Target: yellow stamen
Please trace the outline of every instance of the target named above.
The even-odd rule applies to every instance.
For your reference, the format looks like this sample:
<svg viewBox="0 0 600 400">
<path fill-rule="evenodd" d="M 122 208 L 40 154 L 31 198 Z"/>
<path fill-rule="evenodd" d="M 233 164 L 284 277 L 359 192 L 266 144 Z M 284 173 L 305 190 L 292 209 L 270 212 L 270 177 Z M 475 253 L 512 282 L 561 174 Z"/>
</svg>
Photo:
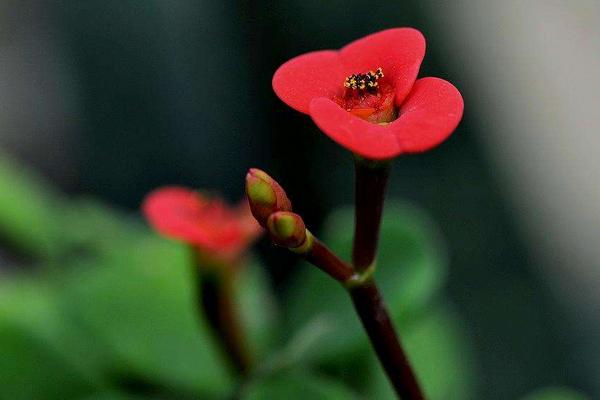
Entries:
<svg viewBox="0 0 600 400">
<path fill-rule="evenodd" d="M 375 71 L 371 70 L 365 73 L 359 73 L 350 75 L 344 79 L 344 87 L 354 90 L 358 90 L 362 91 L 366 89 L 370 91 L 375 90 L 379 85 L 378 80 L 384 76 L 381 66 Z"/>
</svg>

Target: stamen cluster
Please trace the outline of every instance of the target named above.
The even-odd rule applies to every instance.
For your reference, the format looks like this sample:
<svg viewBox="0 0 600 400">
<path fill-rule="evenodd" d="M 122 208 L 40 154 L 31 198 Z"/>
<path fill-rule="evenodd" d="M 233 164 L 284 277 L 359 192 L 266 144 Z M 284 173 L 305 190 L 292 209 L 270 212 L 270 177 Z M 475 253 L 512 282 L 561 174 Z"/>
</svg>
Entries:
<svg viewBox="0 0 600 400">
<path fill-rule="evenodd" d="M 345 78 L 344 87 L 349 89 L 362 91 L 363 90 L 374 91 L 379 85 L 378 80 L 384 76 L 381 66 L 375 71 L 369 71 L 365 73 L 361 73 L 353 74 Z"/>
</svg>

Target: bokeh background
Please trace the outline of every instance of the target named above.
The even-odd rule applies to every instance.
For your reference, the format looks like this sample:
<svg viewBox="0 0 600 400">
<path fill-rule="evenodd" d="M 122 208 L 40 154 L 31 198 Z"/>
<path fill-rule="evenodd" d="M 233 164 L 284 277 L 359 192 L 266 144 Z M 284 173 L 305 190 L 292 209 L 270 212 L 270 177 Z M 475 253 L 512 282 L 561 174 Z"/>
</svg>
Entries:
<svg viewBox="0 0 600 400">
<path fill-rule="evenodd" d="M 450 255 L 449 295 L 465 320 L 473 343 L 485 399 L 513 399 L 544 385 L 566 385 L 600 398 L 600 156 L 600 125 L 597 108 L 600 103 L 600 4 L 595 0 L 504 2 L 408 0 L 369 2 L 350 0 L 235 1 L 231 0 L 108 0 L 64 1 L 4 0 L 0 2 L 0 148 L 44 176 L 68 194 L 92 196 L 136 215 L 145 193 L 163 184 L 180 184 L 222 192 L 232 202 L 242 197 L 244 172 L 251 166 L 262 167 L 282 181 L 309 224 L 318 229 L 326 214 L 338 205 L 352 203 L 352 161 L 349 155 L 317 131 L 309 119 L 284 106 L 271 91 L 270 81 L 275 68 L 290 57 L 315 49 L 336 48 L 360 36 L 388 27 L 411 26 L 423 31 L 429 45 L 420 76 L 442 76 L 460 88 L 466 102 L 464 120 L 449 141 L 430 153 L 399 158 L 394 164 L 389 196 L 404 198 L 426 209 L 441 227 Z M 294 269 L 278 267 L 295 259 L 263 242 L 258 249 L 270 265 L 275 289 L 293 280 Z M 0 273 L 23 267 L 4 250 L 0 259 Z"/>
</svg>

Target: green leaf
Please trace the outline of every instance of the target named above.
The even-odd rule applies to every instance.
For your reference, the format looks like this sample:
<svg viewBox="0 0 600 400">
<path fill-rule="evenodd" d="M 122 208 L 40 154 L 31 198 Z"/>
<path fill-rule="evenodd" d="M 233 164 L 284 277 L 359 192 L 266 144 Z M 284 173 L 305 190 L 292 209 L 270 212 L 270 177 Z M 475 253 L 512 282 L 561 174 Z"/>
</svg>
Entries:
<svg viewBox="0 0 600 400">
<path fill-rule="evenodd" d="M 78 358 L 78 353 L 83 350 L 81 338 L 74 333 L 75 328 L 62 317 L 55 295 L 48 286 L 33 281 L 21 279 L 5 280 L 0 287 L 0 371 L 0 399 L 14 400 L 25 399 L 58 399 L 71 398 L 91 393 L 107 385 L 99 376 L 95 357 Z"/>
<path fill-rule="evenodd" d="M 333 328 L 325 319 L 313 319 L 310 323 L 298 330 L 287 342 L 284 347 L 273 352 L 257 366 L 261 374 L 270 374 L 287 369 L 293 368 L 309 360 L 309 356 L 316 347 L 323 336 L 329 334 Z"/>
<path fill-rule="evenodd" d="M 65 209 L 61 215 L 61 219 L 63 234 L 63 240 L 72 252 L 92 254 L 102 254 L 109 253 L 116 249 L 122 248 L 122 242 L 147 235 L 148 230 L 143 227 L 136 214 L 128 215 L 121 211 L 107 206 L 93 199 L 84 197 L 70 201 L 69 207 Z"/>
<path fill-rule="evenodd" d="M 393 318 L 398 325 L 403 327 L 422 314 L 443 284 L 446 273 L 444 248 L 439 239 L 438 230 L 422 212 L 406 204 L 392 203 L 386 207 L 383 219 L 380 241 L 376 278 Z M 326 335 L 315 350 L 314 356 L 321 361 L 339 363 L 344 355 L 364 353 L 369 347 L 365 334 L 355 313 L 348 295 L 339 284 L 311 265 L 305 263 L 293 283 L 288 301 L 288 332 L 292 332 L 313 318 L 321 317 L 329 321 L 334 328 L 329 335 Z M 351 253 L 353 230 L 353 209 L 345 208 L 333 214 L 326 222 L 327 229 L 322 238 L 336 253 L 348 260 Z"/>
<path fill-rule="evenodd" d="M 33 173 L 15 162 L 4 154 L 0 153 L 0 244 L 12 253 L 39 261 L 47 261 L 51 265 L 60 265 L 63 260 L 67 260 L 82 252 L 106 251 L 124 237 L 144 233 L 139 222 L 90 198 L 68 199 Z"/>
<path fill-rule="evenodd" d="M 230 376 L 204 320 L 198 317 L 189 254 L 186 247 L 154 236 L 129 239 L 100 259 L 86 262 L 80 261 L 64 288 L 66 305 L 74 318 L 87 328 L 92 340 L 112 354 L 115 359 L 112 374 L 124 379 L 145 380 L 189 393 L 220 394 L 226 391 L 232 383 Z"/>
<path fill-rule="evenodd" d="M 412 324 L 401 332 L 401 339 L 420 382 L 425 390 L 426 396 L 429 400 L 468 399 L 475 398 L 476 382 L 474 363 L 474 357 L 462 324 L 456 313 L 450 307 L 438 307 L 416 323 Z M 373 357 L 369 369 L 375 375 L 370 379 L 371 385 L 368 398 L 384 399 L 397 399 L 378 361 Z"/>
<path fill-rule="evenodd" d="M 341 384 L 322 377 L 303 372 L 286 372 L 263 378 L 251 383 L 243 392 L 241 399 L 246 400 L 280 399 L 291 400 L 321 399 L 334 400 L 350 400 L 358 398 L 356 394 Z"/>
<path fill-rule="evenodd" d="M 61 239 L 61 226 L 59 219 L 63 200 L 60 195 L 38 178 L 23 167 L 17 164 L 4 153 L 0 153 L 0 241 L 16 252 L 36 257 L 43 257 L 52 255 L 61 250 L 56 242 Z"/>
<path fill-rule="evenodd" d="M 523 400 L 587 400 L 591 399 L 591 398 L 581 393 L 575 391 L 571 389 L 562 387 L 547 387 L 549 388 L 544 388 L 537 391 L 524 397 Z"/>
<path fill-rule="evenodd" d="M 237 292 L 240 316 L 241 316 L 250 345 L 250 350 L 254 358 L 261 359 L 266 356 L 276 337 L 278 337 L 278 318 L 275 299 L 271 291 L 269 283 L 263 266 L 255 262 L 252 262 L 243 268 L 237 280 Z"/>
<path fill-rule="evenodd" d="M 96 394 L 80 399 L 83 400 L 159 400 L 159 398 L 153 397 L 136 396 L 129 394 L 115 392 L 111 390 L 111 392 L 96 393 Z"/>
</svg>

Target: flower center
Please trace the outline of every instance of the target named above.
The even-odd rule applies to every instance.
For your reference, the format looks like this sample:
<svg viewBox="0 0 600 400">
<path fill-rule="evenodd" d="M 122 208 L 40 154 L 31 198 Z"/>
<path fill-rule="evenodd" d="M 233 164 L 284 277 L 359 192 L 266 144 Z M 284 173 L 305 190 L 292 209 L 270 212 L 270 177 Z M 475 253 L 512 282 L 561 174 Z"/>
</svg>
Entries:
<svg viewBox="0 0 600 400">
<path fill-rule="evenodd" d="M 353 74 L 347 77 L 344 82 L 344 87 L 351 90 L 375 92 L 379 85 L 378 80 L 384 76 L 381 66 L 375 71 L 369 71 L 366 73 L 361 73 Z"/>
<path fill-rule="evenodd" d="M 343 95 L 334 99 L 339 105 L 347 111 L 363 119 L 373 123 L 387 123 L 393 121 L 397 116 L 397 111 L 394 105 L 394 89 L 392 85 L 384 79 L 384 74 L 382 68 L 378 67 L 375 71 L 371 70 L 367 72 L 352 74 L 346 77 L 343 83 L 344 89 Z"/>
</svg>

